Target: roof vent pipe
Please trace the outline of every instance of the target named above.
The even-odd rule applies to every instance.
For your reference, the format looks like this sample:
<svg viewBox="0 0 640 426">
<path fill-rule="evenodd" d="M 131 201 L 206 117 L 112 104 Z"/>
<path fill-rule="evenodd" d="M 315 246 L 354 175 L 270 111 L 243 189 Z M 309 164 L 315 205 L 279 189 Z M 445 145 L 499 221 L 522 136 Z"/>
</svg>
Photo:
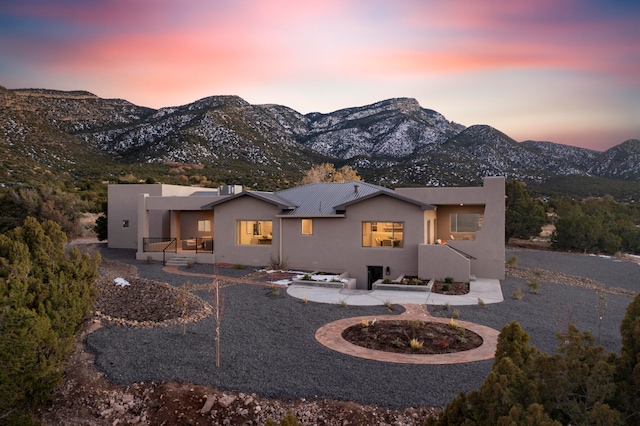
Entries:
<svg viewBox="0 0 640 426">
<path fill-rule="evenodd" d="M 355 184 L 354 185 L 354 192 L 357 194 L 359 191 L 359 185 Z"/>
</svg>

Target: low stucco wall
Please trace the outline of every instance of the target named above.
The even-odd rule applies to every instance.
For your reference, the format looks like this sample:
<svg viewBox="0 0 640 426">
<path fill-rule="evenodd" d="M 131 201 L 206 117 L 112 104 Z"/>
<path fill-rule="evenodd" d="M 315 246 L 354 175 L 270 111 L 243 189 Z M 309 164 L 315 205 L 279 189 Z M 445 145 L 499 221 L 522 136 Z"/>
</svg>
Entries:
<svg viewBox="0 0 640 426">
<path fill-rule="evenodd" d="M 418 246 L 419 266 L 419 276 L 425 278 L 429 278 L 437 280 L 443 280 L 447 277 L 453 277 L 454 281 L 465 282 L 470 282 L 471 267 L 469 259 L 456 252 L 446 245 L 423 245 Z"/>
<path fill-rule="evenodd" d="M 216 262 L 215 253 L 193 253 L 186 254 L 193 258 L 194 262 L 200 264 L 215 264 Z M 163 252 L 159 252 L 136 252 L 136 260 L 153 261 L 163 262 Z M 169 260 L 170 258 L 178 256 L 184 254 L 182 253 L 169 252 L 165 254 L 165 260 Z M 211 272 L 213 275 L 214 271 L 212 266 Z"/>
</svg>

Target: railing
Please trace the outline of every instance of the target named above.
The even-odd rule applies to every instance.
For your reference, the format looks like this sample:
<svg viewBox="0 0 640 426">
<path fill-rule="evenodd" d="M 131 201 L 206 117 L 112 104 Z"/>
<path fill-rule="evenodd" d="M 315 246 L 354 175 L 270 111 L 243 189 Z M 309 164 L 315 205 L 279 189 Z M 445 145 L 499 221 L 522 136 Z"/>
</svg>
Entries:
<svg viewBox="0 0 640 426">
<path fill-rule="evenodd" d="M 176 253 L 177 251 L 177 239 L 173 238 L 169 244 L 167 245 L 163 251 L 163 265 L 166 265 L 166 252 L 172 252 Z"/>
<path fill-rule="evenodd" d="M 460 254 L 468 259 L 478 260 L 475 257 L 467 253 L 448 244 L 447 246 L 451 249 Z"/>
<path fill-rule="evenodd" d="M 213 238 L 208 237 L 206 238 L 196 238 L 196 253 L 213 253 L 214 251 L 214 242 Z"/>
<path fill-rule="evenodd" d="M 163 265 L 166 264 L 166 252 L 177 252 L 177 238 L 148 237 L 143 239 L 143 252 L 163 252 Z"/>
<path fill-rule="evenodd" d="M 152 237 L 143 238 L 143 252 L 162 252 L 168 249 L 173 245 L 174 252 L 178 250 L 177 249 L 176 238 Z"/>
</svg>

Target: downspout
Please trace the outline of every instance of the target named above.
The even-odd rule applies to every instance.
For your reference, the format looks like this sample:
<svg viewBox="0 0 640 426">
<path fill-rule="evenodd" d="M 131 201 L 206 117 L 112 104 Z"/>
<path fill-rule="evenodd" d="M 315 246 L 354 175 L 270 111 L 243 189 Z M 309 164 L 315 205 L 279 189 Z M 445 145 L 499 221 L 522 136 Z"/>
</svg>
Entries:
<svg viewBox="0 0 640 426">
<path fill-rule="evenodd" d="M 282 225 L 282 217 L 280 217 L 279 220 L 279 260 L 282 265 L 283 260 L 282 255 L 283 257 L 283 242 L 282 238 L 283 234 Z"/>
</svg>

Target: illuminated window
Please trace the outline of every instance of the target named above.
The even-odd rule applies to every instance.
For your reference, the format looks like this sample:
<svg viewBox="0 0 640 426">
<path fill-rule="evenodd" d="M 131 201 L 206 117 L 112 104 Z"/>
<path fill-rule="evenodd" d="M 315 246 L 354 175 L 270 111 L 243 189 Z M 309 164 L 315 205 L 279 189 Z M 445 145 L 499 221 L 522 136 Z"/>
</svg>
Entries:
<svg viewBox="0 0 640 426">
<path fill-rule="evenodd" d="M 362 247 L 380 247 L 403 248 L 403 222 L 362 222 Z"/>
<path fill-rule="evenodd" d="M 313 233 L 313 220 L 311 219 L 302 219 L 301 222 L 301 231 L 302 235 L 312 235 Z"/>
<path fill-rule="evenodd" d="M 203 232 L 210 232 L 211 230 L 211 221 L 209 220 L 198 220 L 198 231 Z"/>
<path fill-rule="evenodd" d="M 242 245 L 272 245 L 272 221 L 237 221 L 237 244 Z"/>
<path fill-rule="evenodd" d="M 481 227 L 481 216 L 478 214 L 450 214 L 450 225 L 451 232 L 474 232 L 478 231 Z"/>
</svg>

